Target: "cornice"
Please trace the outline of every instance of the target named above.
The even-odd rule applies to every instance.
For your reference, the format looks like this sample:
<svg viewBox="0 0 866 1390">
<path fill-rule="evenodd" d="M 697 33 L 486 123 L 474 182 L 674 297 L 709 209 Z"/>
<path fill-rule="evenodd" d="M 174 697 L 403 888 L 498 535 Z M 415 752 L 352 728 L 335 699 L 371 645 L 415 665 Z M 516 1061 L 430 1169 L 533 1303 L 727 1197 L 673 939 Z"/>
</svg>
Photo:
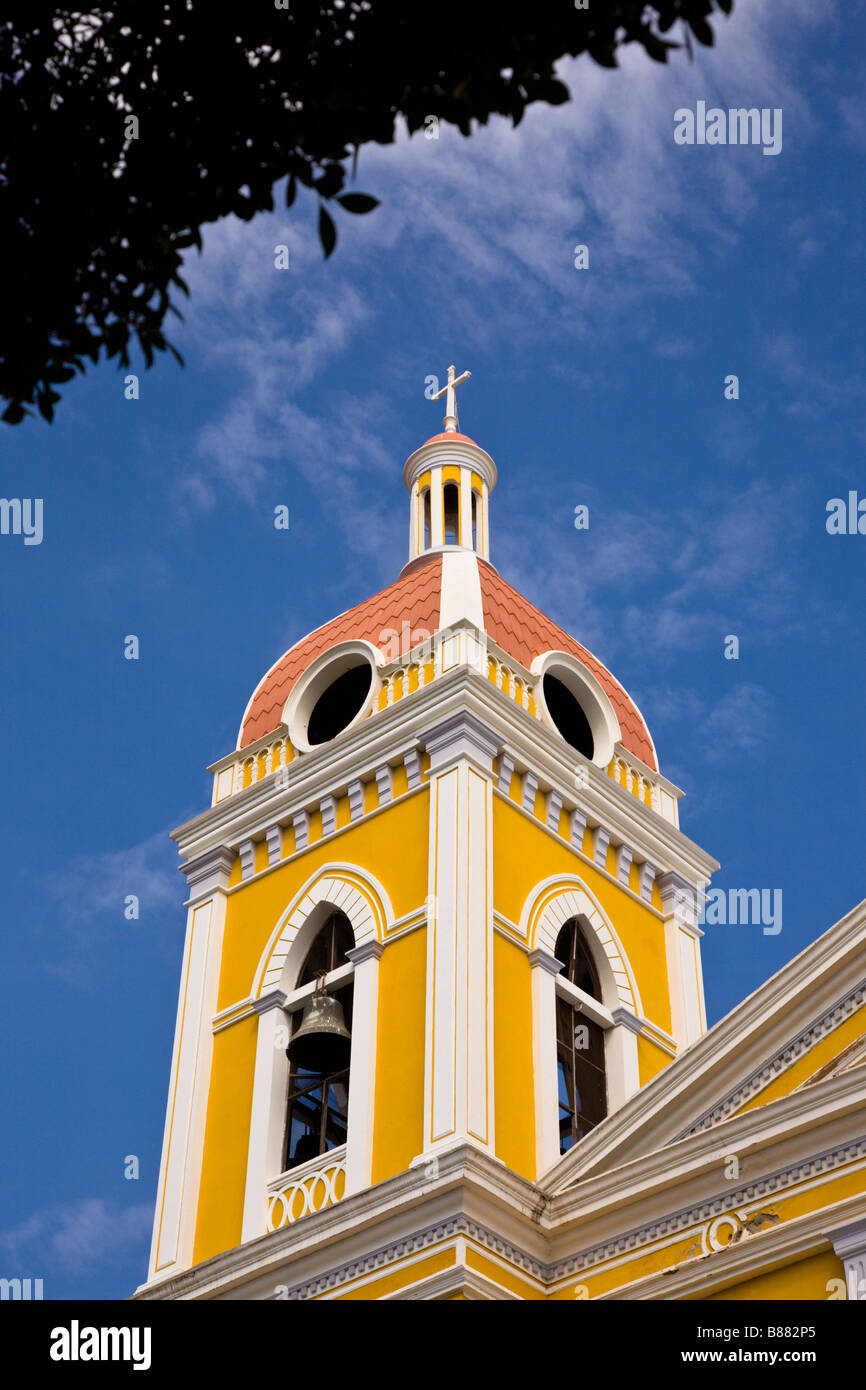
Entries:
<svg viewBox="0 0 866 1390">
<path fill-rule="evenodd" d="M 751 1183 L 742 1184 L 732 1191 L 719 1192 L 707 1199 L 672 1212 L 660 1219 L 622 1232 L 612 1239 L 600 1242 L 577 1255 L 563 1258 L 551 1266 L 551 1279 L 558 1280 L 581 1273 L 659 1242 L 666 1243 L 670 1237 L 684 1234 L 714 1220 L 723 1214 L 765 1202 L 770 1198 L 796 1188 L 818 1175 L 824 1178 L 830 1173 L 866 1159 L 866 1138 L 814 1155 L 790 1166 L 781 1168 Z M 789 1223 L 782 1222 L 780 1230 Z"/>
<path fill-rule="evenodd" d="M 229 877 L 236 856 L 233 850 L 223 844 L 218 844 L 188 860 L 178 867 L 186 878 L 189 895 L 188 903 L 192 903 L 200 899 L 211 895 L 218 890 L 226 891 Z"/>
<path fill-rule="evenodd" d="M 439 1156 L 438 1178 L 428 1181 L 423 1164 L 268 1235 L 256 1239 L 168 1279 L 143 1286 L 133 1295 L 136 1300 L 230 1298 L 233 1289 L 260 1290 L 252 1296 L 302 1301 L 325 1296 L 433 1247 L 464 1237 L 508 1263 L 543 1292 L 605 1264 L 714 1220 L 721 1213 L 766 1200 L 769 1195 L 790 1190 L 807 1181 L 826 1181 L 833 1172 L 866 1156 L 866 1138 L 817 1152 L 734 1189 L 676 1209 L 660 1219 L 617 1232 L 616 1236 L 559 1259 L 550 1259 L 550 1243 L 560 1223 L 552 1223 L 536 1188 L 486 1155 L 464 1144 Z M 719 1280 L 733 1261 L 761 1251 L 768 1255 L 789 1237 L 796 1242 L 799 1219 L 791 1219 L 752 1242 L 713 1253 L 713 1275 Z M 674 1288 L 660 1275 L 602 1296 L 616 1298 L 666 1296 L 657 1290 Z M 812 1213 L 810 1239 L 830 1239 L 822 1233 L 830 1218 L 837 1226 L 849 1213 L 845 1202 Z M 695 1257 L 683 1262 L 681 1284 L 707 1278 L 707 1260 Z M 291 1269 L 312 1262 L 319 1268 L 293 1281 Z M 367 1244 L 377 1229 L 391 1234 Z M 334 1259 L 335 1253 L 348 1247 L 348 1257 Z M 273 1281 L 273 1293 L 264 1293 L 265 1281 Z M 852 1217 L 863 1211 L 858 1199 Z M 611 1211 L 614 1215 L 618 1205 L 613 1194 Z"/>
<path fill-rule="evenodd" d="M 614 873 L 610 872 L 603 863 L 588 855 L 571 843 L 519 803 L 502 791 L 494 783 L 493 796 L 511 807 L 524 818 L 541 830 L 548 836 L 561 844 L 565 843 L 573 856 L 585 865 L 591 868 L 609 883 L 616 886 L 642 908 L 652 914 L 661 925 L 664 920 L 663 916 L 653 904 L 644 899 Z M 517 941 L 526 940 L 518 931 Z"/>
<path fill-rule="evenodd" d="M 677 1138 L 686 1137 L 716 1124 L 744 1105 L 792 1065 L 866 1002 L 866 982 L 852 991 L 772 1055 L 764 1065 L 755 1071 L 735 1089 L 731 1091 L 715 1106 L 682 1132 Z"/>
<path fill-rule="evenodd" d="M 700 1203 L 724 1201 L 740 1192 L 759 1196 L 767 1176 L 754 1178 L 720 1197 L 716 1187 L 721 1156 L 736 1155 L 741 1163 L 761 1164 L 763 1153 L 784 1144 L 801 1152 L 795 1163 L 812 1162 L 816 1137 L 823 1132 L 825 1145 L 846 1149 L 852 1143 L 866 1143 L 863 1137 L 862 1113 L 866 1107 L 866 1074 L 845 1073 L 811 1088 L 811 1097 L 799 1091 L 731 1118 L 712 1130 L 705 1130 L 671 1144 L 659 1146 L 616 1167 L 579 1179 L 549 1198 L 542 1223 L 564 1236 L 566 1230 L 601 1212 L 618 1210 L 634 1202 L 654 1203 L 661 1195 L 667 1203 L 670 1190 L 679 1184 L 697 1182 L 707 1190 Z M 543 1177 L 537 1187 L 545 1188 Z"/>
<path fill-rule="evenodd" d="M 410 741 L 421 742 L 431 726 L 464 711 L 484 722 L 500 744 L 570 803 L 576 803 L 630 846 L 637 858 L 674 869 L 694 881 L 708 879 L 719 864 L 669 822 L 613 781 L 604 769 L 587 766 L 589 785 L 574 793 L 574 768 L 559 738 L 483 677 L 463 665 L 369 718 L 322 750 L 289 763 L 289 788 L 276 788 L 273 774 L 216 804 L 171 832 L 184 858 L 189 858 L 222 843 L 235 846 L 247 838 L 261 838 L 269 824 L 288 824 L 296 812 L 317 804 L 325 794 L 342 795 L 360 774 L 373 775 L 377 767 L 403 752 Z"/>
<path fill-rule="evenodd" d="M 323 1282 L 335 1287 L 342 1270 L 382 1260 L 382 1251 L 391 1250 L 393 1258 L 445 1238 L 456 1221 L 466 1224 L 453 1234 L 490 1230 L 491 1248 L 512 1255 L 527 1272 L 543 1272 L 544 1235 L 534 1220 L 538 1202 L 534 1185 L 469 1143 L 437 1154 L 437 1177 L 430 1179 L 424 1161 L 381 1183 L 342 1199 L 339 1203 L 219 1255 L 171 1278 L 141 1286 L 132 1296 L 137 1300 L 231 1297 L 232 1289 L 268 1279 L 294 1289 Z M 322 1267 L 314 1276 L 291 1282 L 290 1270 L 309 1259 Z M 337 1242 L 357 1248 L 358 1254 L 335 1265 L 328 1252 Z M 371 1247 L 367 1243 L 374 1227 L 395 1231 L 394 1238 Z M 488 1213 L 489 1225 L 466 1207 L 473 1206 Z M 525 1247 L 509 1233 L 523 1231 L 527 1238 Z"/>
<path fill-rule="evenodd" d="M 862 1211 L 862 1198 L 857 1196 L 789 1220 L 736 1243 L 730 1242 L 721 1249 L 683 1262 L 598 1296 L 594 1301 L 662 1301 L 687 1299 L 698 1295 L 704 1298 L 737 1284 L 755 1274 L 768 1272 L 828 1248 L 832 1242 L 832 1233 L 826 1229 L 828 1222 L 840 1222 Z"/>
<path fill-rule="evenodd" d="M 468 439 L 442 439 L 435 437 L 414 451 L 407 459 L 403 469 L 404 484 L 410 492 L 417 478 L 430 467 L 446 466 L 450 463 L 465 466 L 470 465 L 481 475 L 491 492 L 495 488 L 497 480 L 497 468 L 492 458 L 481 446 Z"/>
</svg>

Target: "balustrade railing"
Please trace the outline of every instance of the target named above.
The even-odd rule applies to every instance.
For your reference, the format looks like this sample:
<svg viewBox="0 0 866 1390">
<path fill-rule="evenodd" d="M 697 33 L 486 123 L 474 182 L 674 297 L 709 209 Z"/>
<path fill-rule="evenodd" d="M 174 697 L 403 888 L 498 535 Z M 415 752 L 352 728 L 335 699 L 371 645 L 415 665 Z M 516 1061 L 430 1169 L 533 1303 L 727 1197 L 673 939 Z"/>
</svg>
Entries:
<svg viewBox="0 0 866 1390">
<path fill-rule="evenodd" d="M 307 1215 L 324 1209 L 339 1202 L 345 1194 L 346 1148 L 342 1145 L 282 1175 L 267 1187 L 267 1231 L 275 1231 Z"/>
</svg>

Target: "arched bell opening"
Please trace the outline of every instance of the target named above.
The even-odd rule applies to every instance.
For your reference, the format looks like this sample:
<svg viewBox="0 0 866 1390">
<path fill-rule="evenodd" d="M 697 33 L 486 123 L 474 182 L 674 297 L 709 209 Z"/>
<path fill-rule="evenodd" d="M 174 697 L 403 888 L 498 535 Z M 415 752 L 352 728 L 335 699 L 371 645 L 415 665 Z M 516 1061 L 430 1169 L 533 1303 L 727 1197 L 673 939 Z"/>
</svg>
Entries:
<svg viewBox="0 0 866 1390">
<path fill-rule="evenodd" d="M 564 968 L 557 979 L 556 1008 L 557 1092 L 559 1124 L 559 1150 L 562 1155 L 594 1128 L 608 1113 L 607 1086 L 605 1055 L 605 1027 L 587 1011 L 587 1000 L 603 1005 L 601 986 L 579 916 L 564 923 L 558 935 L 554 955 Z"/>
<path fill-rule="evenodd" d="M 304 1007 L 292 1009 L 292 998 L 285 1002 L 291 1013 L 290 1037 L 286 1051 L 289 1062 L 285 1144 L 285 1171 L 347 1143 L 351 1039 L 354 987 L 348 953 L 354 946 L 354 932 L 347 916 L 334 910 L 324 919 L 307 952 L 296 984 L 295 999 L 303 991 Z"/>
<path fill-rule="evenodd" d="M 443 489 L 443 509 L 444 545 L 460 545 L 460 494 L 458 484 L 454 482 L 447 482 Z"/>
</svg>

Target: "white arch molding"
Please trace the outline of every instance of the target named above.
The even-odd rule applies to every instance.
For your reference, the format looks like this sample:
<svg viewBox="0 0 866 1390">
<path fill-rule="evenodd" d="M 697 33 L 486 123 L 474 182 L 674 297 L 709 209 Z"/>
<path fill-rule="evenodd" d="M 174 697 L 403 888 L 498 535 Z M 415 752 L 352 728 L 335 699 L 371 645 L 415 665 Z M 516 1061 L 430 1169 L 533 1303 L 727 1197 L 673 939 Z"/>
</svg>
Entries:
<svg viewBox="0 0 866 1390">
<path fill-rule="evenodd" d="M 335 862 L 323 866 L 315 872 L 284 911 L 272 933 L 257 966 L 251 991 L 251 999 L 259 999 L 267 991 L 278 986 L 287 994 L 295 982 L 287 970 L 290 952 L 303 933 L 305 943 L 311 940 L 321 922 L 321 914 L 315 911 L 323 904 L 344 913 L 352 925 L 356 948 L 370 941 L 382 941 L 387 929 L 395 920 L 389 896 L 381 883 L 365 870 L 354 864 Z M 298 960 L 295 976 L 301 966 Z"/>
<path fill-rule="evenodd" d="M 282 1030 L 286 1025 L 285 999 L 294 989 L 305 955 L 318 929 L 332 910 L 342 911 L 352 926 L 356 946 L 349 952 L 354 966 L 354 988 L 346 1162 L 346 1195 L 369 1185 L 372 1159 L 373 1100 L 375 1085 L 375 1034 L 378 997 L 378 968 L 385 932 L 395 919 L 387 891 L 372 875 L 356 864 L 329 862 L 312 875 L 282 913 L 271 934 L 256 969 L 250 997 L 259 1019 L 249 1138 L 242 1240 L 254 1239 L 267 1231 L 267 1183 L 282 1172 L 289 1067 Z"/>
<path fill-rule="evenodd" d="M 637 983 L 626 953 L 611 922 L 592 893 L 576 875 L 558 875 L 538 883 L 527 898 L 519 923 L 527 941 L 532 975 L 533 1023 L 533 1057 L 536 1080 L 535 1095 L 536 1161 L 539 1176 L 559 1161 L 558 1092 L 556 1034 L 556 941 L 563 924 L 577 916 L 590 928 L 583 934 L 599 975 L 603 1004 L 613 1019 L 613 1027 L 605 1027 L 605 1061 L 608 1114 L 619 1108 L 639 1087 L 637 1036 L 642 1009 Z"/>
<path fill-rule="evenodd" d="M 553 956 L 558 935 L 565 922 L 576 916 L 584 917 L 593 931 L 587 942 L 599 972 L 604 1004 L 612 1010 L 621 1005 L 637 1016 L 643 1013 L 637 983 L 625 951 L 612 924 L 595 897 L 579 877 L 572 875 L 557 875 L 541 882 L 528 897 L 521 916 L 520 924 L 530 947 L 543 949 Z"/>
</svg>

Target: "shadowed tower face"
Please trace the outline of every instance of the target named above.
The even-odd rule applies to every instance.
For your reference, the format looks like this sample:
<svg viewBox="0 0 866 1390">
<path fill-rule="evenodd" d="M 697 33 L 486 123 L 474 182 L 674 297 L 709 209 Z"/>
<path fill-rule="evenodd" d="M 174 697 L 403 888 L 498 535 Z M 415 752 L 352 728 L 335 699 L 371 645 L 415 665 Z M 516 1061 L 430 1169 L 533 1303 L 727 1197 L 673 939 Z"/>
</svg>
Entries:
<svg viewBox="0 0 866 1390">
<path fill-rule="evenodd" d="M 519 1183 L 535 1184 L 582 1145 L 706 1029 L 694 887 L 708 879 L 716 863 L 678 830 L 678 791 L 661 773 L 644 718 L 623 687 L 593 655 L 508 584 L 491 562 L 490 515 L 498 468 L 488 453 L 458 428 L 456 392 L 470 375 L 449 369 L 443 429 L 413 452 L 402 471 L 409 498 L 409 559 L 394 583 L 294 644 L 255 686 L 241 721 L 236 748 L 213 765 L 213 804 L 175 832 L 189 886 L 187 930 L 147 1296 L 166 1296 L 231 1264 L 234 1297 L 267 1297 L 303 1278 L 311 1240 L 333 1251 L 377 1248 L 395 1200 L 413 1229 L 432 1219 L 426 1194 L 455 1165 L 485 1165 Z"/>
</svg>

